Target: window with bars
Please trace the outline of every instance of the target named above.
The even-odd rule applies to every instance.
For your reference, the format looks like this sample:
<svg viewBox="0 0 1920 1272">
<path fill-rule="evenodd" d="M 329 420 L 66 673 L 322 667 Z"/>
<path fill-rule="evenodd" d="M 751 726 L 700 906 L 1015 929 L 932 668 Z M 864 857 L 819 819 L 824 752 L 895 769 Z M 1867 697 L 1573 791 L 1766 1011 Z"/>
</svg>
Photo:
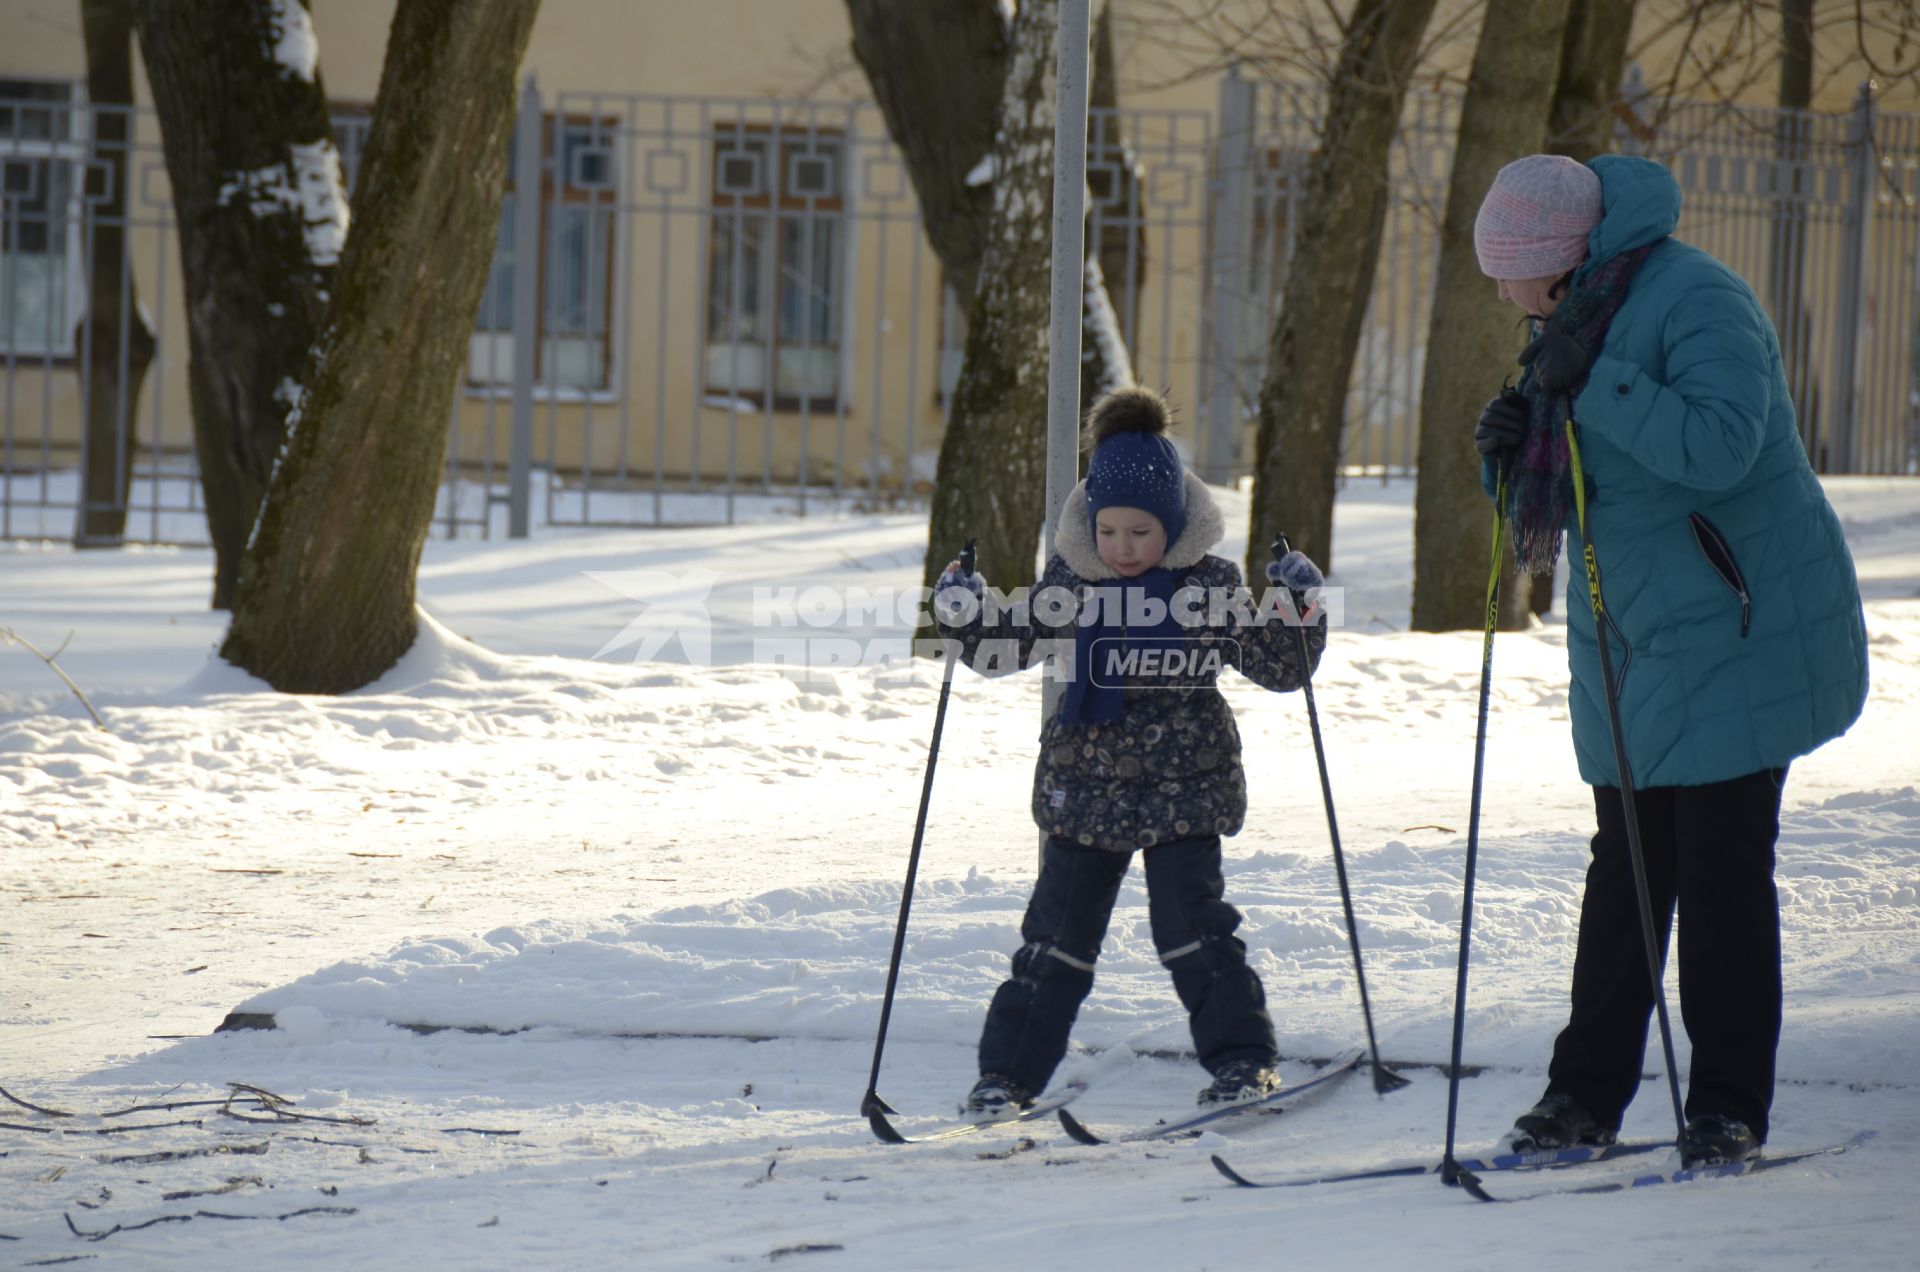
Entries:
<svg viewBox="0 0 1920 1272">
<path fill-rule="evenodd" d="M 536 384 L 548 389 L 599 391 L 611 388 L 614 353 L 611 340 L 617 198 L 617 120 L 547 116 L 543 126 L 542 184 L 539 195 L 541 257 L 535 271 L 540 283 L 539 344 L 536 356 Z M 476 387 L 508 384 L 512 381 L 514 288 L 524 275 L 514 254 L 515 227 L 524 201 L 514 183 L 518 143 L 516 137 L 492 265 L 470 344 L 468 382 Z"/>
<path fill-rule="evenodd" d="M 74 354 L 74 331 L 86 307 L 81 262 L 81 209 L 78 194 L 86 160 L 84 125 L 76 82 L 0 78 L 0 351 L 18 356 L 69 358 Z"/>
<path fill-rule="evenodd" d="M 713 144 L 704 379 L 708 393 L 782 411 L 835 410 L 841 406 L 844 249 L 844 137 L 834 130 L 743 125 L 718 129 Z"/>
</svg>

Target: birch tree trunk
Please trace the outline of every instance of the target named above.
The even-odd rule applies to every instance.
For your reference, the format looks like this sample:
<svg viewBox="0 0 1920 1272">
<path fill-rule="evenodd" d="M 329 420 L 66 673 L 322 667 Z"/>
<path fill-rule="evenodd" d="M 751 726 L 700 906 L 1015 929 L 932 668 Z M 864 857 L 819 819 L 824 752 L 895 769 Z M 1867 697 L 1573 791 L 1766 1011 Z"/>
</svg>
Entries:
<svg viewBox="0 0 1920 1272">
<path fill-rule="evenodd" d="M 415 576 L 442 475 L 451 396 L 466 360 L 468 339 L 493 250 L 517 105 L 516 78 L 539 0 L 409 0 L 395 9 L 379 93 L 358 183 L 361 211 L 335 281 L 334 305 L 303 377 L 300 400 L 239 578 L 223 657 L 285 692 L 339 693 L 365 686 L 393 666 L 416 639 Z"/>
<path fill-rule="evenodd" d="M 1260 395 L 1247 577 L 1263 579 L 1267 544 L 1277 530 L 1328 570 L 1332 568 L 1332 512 L 1345 405 L 1355 353 L 1369 298 L 1388 203 L 1387 160 L 1406 90 L 1436 0 L 1356 0 L 1329 90 L 1320 144 L 1308 168 L 1302 218 L 1270 343 Z"/>
<path fill-rule="evenodd" d="M 189 344 L 189 386 L 196 450 L 215 560 L 213 608 L 230 608 L 239 564 L 281 446 L 294 385 L 321 325 L 349 216 L 306 2 L 276 4 L 269 0 L 132 0 L 134 19 L 159 118 L 182 255 Z"/>
<path fill-rule="evenodd" d="M 86 49 L 90 138 L 85 228 L 89 237 L 82 258 L 87 268 L 87 312 L 75 333 L 75 350 L 84 358 L 85 456 L 74 541 L 78 548 L 114 546 L 123 542 L 133 465 L 137 412 L 141 386 L 155 351 L 155 336 L 142 316 L 126 251 L 128 150 L 133 134 L 132 20 L 127 0 L 81 0 L 81 15 Z"/>
<path fill-rule="evenodd" d="M 931 511 L 925 577 L 930 583 L 967 538 L 979 539 L 978 567 L 987 579 L 1004 588 L 1031 582 L 1044 511 L 1045 437 L 1050 289 L 1052 164 L 1056 93 L 1054 70 L 1058 0 L 1023 0 L 1012 27 L 1012 57 L 1004 83 L 995 132 L 993 202 L 977 285 L 969 308 L 967 340 L 939 458 Z"/>
<path fill-rule="evenodd" d="M 1415 563 L 1412 628 L 1423 631 L 1478 629 L 1483 625 L 1492 516 L 1479 482 L 1480 458 L 1472 443 L 1473 428 L 1486 401 L 1498 392 L 1526 338 L 1518 311 L 1497 299 L 1495 283 L 1479 272 L 1472 231 L 1480 205 L 1498 170 L 1513 159 L 1542 150 L 1557 78 L 1569 0 L 1489 0 L 1461 115 L 1436 272 L 1435 296 L 1424 362 L 1415 511 Z"/>
</svg>

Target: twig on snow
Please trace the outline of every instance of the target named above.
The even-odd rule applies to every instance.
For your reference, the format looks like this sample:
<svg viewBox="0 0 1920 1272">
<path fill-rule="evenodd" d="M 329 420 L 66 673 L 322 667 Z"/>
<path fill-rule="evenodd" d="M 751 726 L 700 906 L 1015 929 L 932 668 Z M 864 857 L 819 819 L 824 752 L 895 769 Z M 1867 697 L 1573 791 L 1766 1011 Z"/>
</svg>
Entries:
<svg viewBox="0 0 1920 1272">
<path fill-rule="evenodd" d="M 14 1104 L 32 1111 L 55 1117 L 71 1117 L 76 1115 L 71 1112 L 53 1109 L 38 1105 L 22 1099 L 8 1092 L 4 1087 L 0 1087 L 0 1097 Z"/>
<path fill-rule="evenodd" d="M 86 709 L 97 727 L 103 731 L 111 732 L 84 693 L 65 671 L 55 661 L 59 653 L 63 652 L 73 633 L 69 632 L 67 639 L 52 656 L 44 653 L 29 641 L 9 627 L 0 627 L 0 638 L 20 645 L 39 658 L 62 680 L 77 699 Z"/>
</svg>

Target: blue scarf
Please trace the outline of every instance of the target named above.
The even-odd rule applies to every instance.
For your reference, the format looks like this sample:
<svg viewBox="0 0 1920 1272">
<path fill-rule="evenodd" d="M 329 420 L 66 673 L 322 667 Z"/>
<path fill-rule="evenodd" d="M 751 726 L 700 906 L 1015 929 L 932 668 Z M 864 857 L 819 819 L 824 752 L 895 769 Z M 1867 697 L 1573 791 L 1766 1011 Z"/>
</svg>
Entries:
<svg viewBox="0 0 1920 1272">
<path fill-rule="evenodd" d="M 1078 724 L 1109 723 L 1125 717 L 1121 667 L 1124 656 L 1135 651 L 1180 649 L 1194 633 L 1176 620 L 1171 602 L 1185 575 L 1162 566 L 1153 568 L 1132 579 L 1095 584 L 1090 605 L 1097 605 L 1097 622 L 1076 623 L 1073 673 L 1060 708 L 1065 721 Z M 1159 623 L 1129 629 L 1125 621 L 1129 610 L 1142 610 L 1149 601 L 1158 603 L 1163 615 Z"/>
</svg>

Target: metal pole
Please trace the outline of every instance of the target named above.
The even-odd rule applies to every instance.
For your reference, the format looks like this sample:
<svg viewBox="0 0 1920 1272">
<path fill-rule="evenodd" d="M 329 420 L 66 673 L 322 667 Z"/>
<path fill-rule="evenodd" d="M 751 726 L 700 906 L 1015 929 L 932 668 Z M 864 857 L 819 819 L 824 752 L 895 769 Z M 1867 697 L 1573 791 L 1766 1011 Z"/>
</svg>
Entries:
<svg viewBox="0 0 1920 1272">
<path fill-rule="evenodd" d="M 531 457 L 533 428 L 533 397 L 538 339 L 539 244 L 541 219 L 542 103 L 535 76 L 525 80 L 517 125 L 514 173 L 515 218 L 513 251 L 514 287 L 512 299 L 513 379 L 509 466 L 509 538 L 529 538 Z"/>
<path fill-rule="evenodd" d="M 1239 476 L 1241 411 L 1237 380 L 1242 371 L 1245 297 L 1247 285 L 1249 188 L 1253 167 L 1252 135 L 1254 90 L 1234 64 L 1221 82 L 1219 101 L 1221 128 L 1213 190 L 1209 251 L 1211 299 L 1207 357 L 1208 383 L 1204 433 L 1198 440 L 1199 475 L 1209 483 L 1224 484 Z"/>
<path fill-rule="evenodd" d="M 1860 404 L 1863 396 L 1860 372 L 1861 334 L 1867 305 L 1866 280 L 1876 173 L 1873 139 L 1873 81 L 1869 80 L 1861 89 L 1854 106 L 1847 146 L 1850 173 L 1846 238 L 1844 244 L 1834 371 L 1839 390 L 1837 416 L 1829 433 L 1830 447 L 1822 471 L 1837 473 L 1854 472 L 1854 442 L 1860 418 Z"/>
<path fill-rule="evenodd" d="M 1045 541 L 1049 558 L 1054 550 L 1055 529 L 1063 506 L 1078 480 L 1079 394 L 1085 255 L 1084 233 L 1086 141 L 1088 122 L 1089 0 L 1060 0 L 1057 64 L 1048 393 Z M 1043 723 L 1053 715 L 1064 687 L 1050 677 L 1043 686 Z"/>
</svg>

